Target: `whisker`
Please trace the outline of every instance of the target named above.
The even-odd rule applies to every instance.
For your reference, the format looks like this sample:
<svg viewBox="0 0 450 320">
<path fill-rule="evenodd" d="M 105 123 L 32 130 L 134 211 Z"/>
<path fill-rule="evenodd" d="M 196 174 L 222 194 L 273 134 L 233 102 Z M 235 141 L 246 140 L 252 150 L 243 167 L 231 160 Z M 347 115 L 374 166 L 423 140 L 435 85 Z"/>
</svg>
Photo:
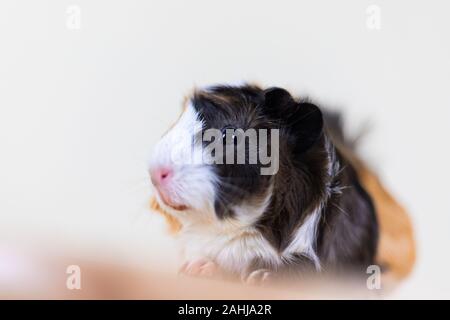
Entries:
<svg viewBox="0 0 450 320">
<path fill-rule="evenodd" d="M 334 206 L 344 214 L 348 217 L 350 217 L 350 215 L 342 208 L 338 205 L 334 203 L 333 202 L 333 206 Z"/>
</svg>

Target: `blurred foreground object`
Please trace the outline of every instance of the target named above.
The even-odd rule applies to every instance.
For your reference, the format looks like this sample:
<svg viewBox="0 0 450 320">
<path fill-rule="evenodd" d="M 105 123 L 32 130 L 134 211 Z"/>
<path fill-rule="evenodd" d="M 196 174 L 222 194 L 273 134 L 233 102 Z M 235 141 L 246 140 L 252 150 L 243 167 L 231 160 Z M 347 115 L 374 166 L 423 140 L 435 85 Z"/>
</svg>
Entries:
<svg viewBox="0 0 450 320">
<path fill-rule="evenodd" d="M 96 262 L 77 256 L 59 256 L 56 252 L 38 255 L 22 250 L 14 250 L 11 246 L 6 250 L 3 246 L 0 252 L 0 299 L 184 299 L 297 299 L 340 298 L 357 298 L 362 299 L 378 297 L 378 293 L 372 291 L 357 289 L 350 284 L 340 284 L 324 281 L 320 284 L 311 282 L 300 283 L 293 288 L 248 286 L 243 284 L 212 279 L 191 278 L 183 276 L 170 275 L 160 271 L 142 269 L 108 261 L 102 263 Z M 74 273 L 69 271 L 75 262 L 79 268 L 79 289 L 74 288 L 72 280 Z"/>
</svg>

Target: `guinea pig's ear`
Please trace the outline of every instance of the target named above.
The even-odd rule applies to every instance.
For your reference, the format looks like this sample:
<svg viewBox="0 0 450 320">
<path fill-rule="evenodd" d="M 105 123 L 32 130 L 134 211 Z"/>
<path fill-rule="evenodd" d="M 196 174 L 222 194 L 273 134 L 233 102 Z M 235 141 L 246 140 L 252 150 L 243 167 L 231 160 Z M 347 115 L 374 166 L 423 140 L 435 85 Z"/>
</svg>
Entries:
<svg viewBox="0 0 450 320">
<path fill-rule="evenodd" d="M 293 98 L 288 91 L 284 89 L 276 87 L 272 87 L 264 91 L 264 104 L 267 112 L 273 115 L 281 115 L 291 107 L 295 102 Z"/>
<path fill-rule="evenodd" d="M 297 153 L 301 153 L 307 150 L 314 145 L 314 144 L 321 136 L 323 132 L 323 118 L 322 113 L 316 105 L 308 102 L 304 102 L 296 104 L 296 110 L 290 117 L 287 122 L 287 125 L 291 127 L 296 138 L 296 145 L 295 150 Z"/>
<path fill-rule="evenodd" d="M 320 109 L 314 104 L 307 102 L 297 103 L 287 91 L 281 88 L 274 87 L 264 91 L 264 104 L 267 114 L 273 119 L 280 122 L 280 126 L 286 127 L 295 139 L 295 152 L 301 153 L 309 149 L 319 138 L 323 131 L 323 118 Z"/>
</svg>

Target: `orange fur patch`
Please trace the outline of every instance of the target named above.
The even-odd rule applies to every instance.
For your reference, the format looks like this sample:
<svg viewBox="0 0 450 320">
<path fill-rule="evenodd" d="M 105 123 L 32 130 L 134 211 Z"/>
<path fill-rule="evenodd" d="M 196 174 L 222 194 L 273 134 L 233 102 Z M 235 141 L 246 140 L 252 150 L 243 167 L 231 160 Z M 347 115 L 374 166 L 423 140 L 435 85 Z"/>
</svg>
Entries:
<svg viewBox="0 0 450 320">
<path fill-rule="evenodd" d="M 182 226 L 180 222 L 174 217 L 162 209 L 158 203 L 155 197 L 153 196 L 150 200 L 150 209 L 159 213 L 163 215 L 167 222 L 169 226 L 169 231 L 171 234 L 175 234 L 180 231 Z"/>
<path fill-rule="evenodd" d="M 382 283 L 385 288 L 392 288 L 400 280 L 404 278 L 412 271 L 416 258 L 416 247 L 414 233 L 412 223 L 406 211 L 385 188 L 379 179 L 356 155 L 352 150 L 337 142 L 336 144 L 338 148 L 347 160 L 353 165 L 357 172 L 363 186 L 373 200 L 379 225 L 379 240 L 376 260 L 378 265 L 385 267 L 387 270 L 383 274 Z"/>
<path fill-rule="evenodd" d="M 376 209 L 380 232 L 377 256 L 377 263 L 387 267 L 386 275 L 394 280 L 399 280 L 407 276 L 411 271 L 414 265 L 416 259 L 415 242 L 412 224 L 404 208 L 388 193 L 379 180 L 371 171 L 363 167 L 359 171 L 361 181 L 372 198 Z"/>
</svg>

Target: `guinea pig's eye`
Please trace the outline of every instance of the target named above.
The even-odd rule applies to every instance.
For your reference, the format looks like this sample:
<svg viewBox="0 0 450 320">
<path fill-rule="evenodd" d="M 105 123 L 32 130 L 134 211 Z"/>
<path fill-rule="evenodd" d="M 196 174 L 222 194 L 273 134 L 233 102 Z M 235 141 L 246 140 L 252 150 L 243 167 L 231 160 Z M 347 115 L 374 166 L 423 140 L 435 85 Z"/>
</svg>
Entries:
<svg viewBox="0 0 450 320">
<path fill-rule="evenodd" d="M 237 141 L 237 137 L 235 132 L 235 128 L 229 126 L 222 129 L 223 144 L 229 144 L 234 143 L 235 145 Z M 231 135 L 230 138 L 231 136 L 230 140 L 227 139 L 227 135 Z M 228 133 L 227 134 L 227 129 L 230 132 Z"/>
</svg>

